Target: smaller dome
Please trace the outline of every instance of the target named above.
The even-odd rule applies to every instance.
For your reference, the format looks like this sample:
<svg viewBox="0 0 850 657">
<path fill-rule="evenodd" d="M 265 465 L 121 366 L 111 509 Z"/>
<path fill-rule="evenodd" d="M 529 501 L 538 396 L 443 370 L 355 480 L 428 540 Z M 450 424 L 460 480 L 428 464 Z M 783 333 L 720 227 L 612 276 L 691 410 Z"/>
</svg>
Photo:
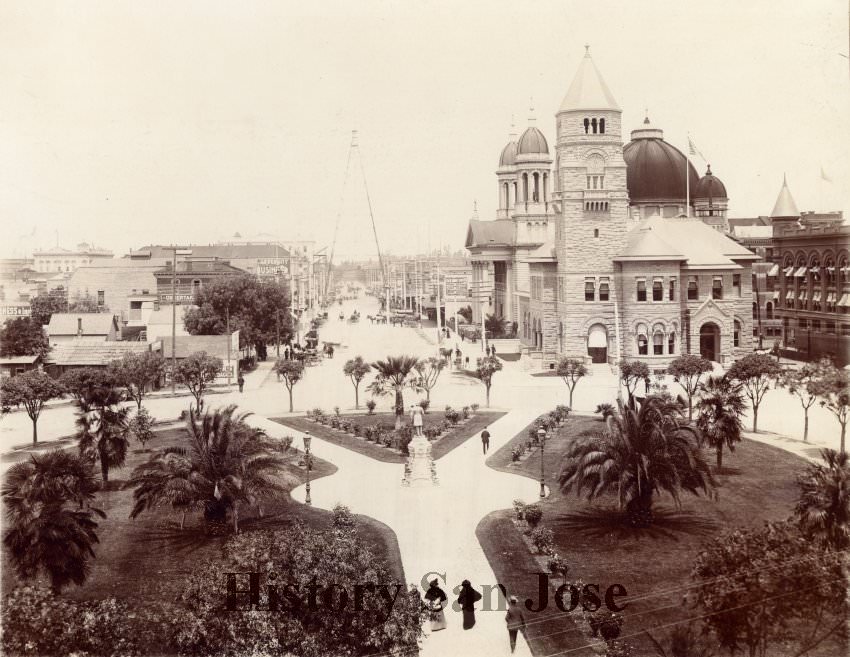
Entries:
<svg viewBox="0 0 850 657">
<path fill-rule="evenodd" d="M 517 146 L 517 142 L 512 140 L 502 149 L 499 164 L 500 167 L 507 167 L 516 165 Z"/>
<path fill-rule="evenodd" d="M 517 155 L 530 155 L 537 154 L 548 155 L 549 154 L 547 142 L 542 132 L 535 126 L 529 126 L 521 136 L 517 145 Z"/>
<path fill-rule="evenodd" d="M 711 171 L 710 165 L 708 165 L 707 172 L 698 182 L 693 194 L 694 199 L 726 199 L 728 198 L 725 186 L 720 179 L 713 175 Z"/>
</svg>

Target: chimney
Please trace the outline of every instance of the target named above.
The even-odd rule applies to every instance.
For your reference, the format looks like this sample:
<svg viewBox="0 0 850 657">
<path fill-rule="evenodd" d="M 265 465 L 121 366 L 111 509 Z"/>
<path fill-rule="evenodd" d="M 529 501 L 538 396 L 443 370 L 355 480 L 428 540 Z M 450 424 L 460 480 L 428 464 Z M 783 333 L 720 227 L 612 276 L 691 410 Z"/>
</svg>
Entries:
<svg viewBox="0 0 850 657">
<path fill-rule="evenodd" d="M 83 334 L 82 319 L 81 317 L 78 317 L 78 324 L 77 333 L 78 337 L 82 337 Z"/>
</svg>

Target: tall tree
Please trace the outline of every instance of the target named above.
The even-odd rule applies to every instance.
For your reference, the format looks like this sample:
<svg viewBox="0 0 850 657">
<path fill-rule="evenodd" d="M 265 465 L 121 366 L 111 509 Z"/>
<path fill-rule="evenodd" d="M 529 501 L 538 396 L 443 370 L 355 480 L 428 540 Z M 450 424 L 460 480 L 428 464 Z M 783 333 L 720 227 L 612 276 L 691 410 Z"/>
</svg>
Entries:
<svg viewBox="0 0 850 657">
<path fill-rule="evenodd" d="M 203 496 L 193 478 L 195 471 L 192 459 L 184 447 L 170 447 L 152 455 L 148 461 L 136 467 L 131 476 L 127 486 L 134 488 L 134 505 L 130 513 L 130 518 L 134 519 L 147 510 L 168 506 L 181 513 L 180 530 L 184 528 L 186 513 L 192 509 L 203 507 Z"/>
<path fill-rule="evenodd" d="M 753 432 L 757 432 L 758 412 L 759 407 L 772 382 L 781 374 L 780 366 L 769 356 L 764 354 L 749 354 L 734 362 L 727 373 L 727 376 L 740 382 L 746 395 L 750 401 L 753 413 Z"/>
<path fill-rule="evenodd" d="M 38 356 L 43 358 L 48 353 L 50 348 L 48 339 L 41 325 L 30 317 L 21 317 L 8 320 L 0 330 L 0 356 L 6 357 L 19 356 Z"/>
<path fill-rule="evenodd" d="M 820 401 L 820 405 L 830 411 L 837 419 L 841 427 L 840 440 L 840 452 L 845 453 L 846 426 L 850 407 L 850 374 L 845 370 L 838 368 L 831 361 L 825 360 L 821 362 L 819 375 L 814 383 L 814 389 Z"/>
<path fill-rule="evenodd" d="M 743 426 L 740 416 L 747 410 L 741 385 L 726 377 L 710 377 L 700 386 L 701 396 L 697 404 L 698 416 L 697 425 L 700 430 L 702 440 L 716 450 L 716 465 L 718 472 L 722 469 L 723 446 L 734 452 L 736 442 L 741 442 Z"/>
<path fill-rule="evenodd" d="M 377 372 L 375 379 L 371 382 L 368 389 L 374 394 L 381 395 L 394 394 L 395 398 L 394 412 L 396 417 L 395 422 L 395 428 L 398 429 L 403 425 L 404 407 L 403 389 L 407 387 L 419 388 L 415 377 L 418 358 L 408 355 L 400 356 L 389 356 L 385 359 L 374 362 L 372 366 Z"/>
<path fill-rule="evenodd" d="M 803 440 L 807 443 L 809 427 L 809 410 L 818 400 L 817 382 L 822 372 L 822 368 L 816 363 L 806 363 L 798 369 L 789 369 L 782 372 L 777 379 L 777 386 L 785 388 L 799 399 L 804 415 L 804 429 Z"/>
<path fill-rule="evenodd" d="M 714 481 L 698 443 L 698 430 L 682 420 L 680 406 L 671 400 L 650 396 L 636 410 L 618 401 L 619 412 L 607 418 L 605 430 L 584 431 L 567 450 L 559 477 L 559 484 L 564 493 L 586 494 L 589 501 L 606 493 L 615 493 L 621 508 L 625 507 L 627 519 L 633 526 L 646 526 L 653 522 L 652 502 L 656 493 L 667 492 L 679 505 L 682 490 L 695 495 L 713 492 Z"/>
<path fill-rule="evenodd" d="M 143 400 L 148 390 L 162 378 L 166 368 L 165 360 L 160 352 L 126 353 L 121 360 L 113 361 L 110 367 L 114 378 L 125 390 L 128 397 L 137 403 L 137 409 L 141 410 Z"/>
<path fill-rule="evenodd" d="M 693 398 L 699 389 L 701 378 L 704 374 L 711 372 L 713 368 L 711 361 L 698 355 L 692 354 L 683 354 L 672 361 L 666 370 L 684 390 L 687 397 L 688 411 L 688 419 L 691 420 L 693 416 Z"/>
<path fill-rule="evenodd" d="M 797 480 L 800 491 L 800 496 L 795 508 L 795 516 L 804 534 L 815 538 L 823 547 L 839 551 L 850 548 L 850 456 L 845 452 L 841 453 L 830 449 L 823 449 L 820 454 L 824 463 L 810 463 Z"/>
<path fill-rule="evenodd" d="M 345 375 L 350 379 L 355 391 L 355 409 L 359 409 L 359 386 L 362 380 L 371 370 L 371 365 L 365 362 L 362 356 L 358 356 L 353 359 L 348 360 L 345 364 L 343 370 Z"/>
<path fill-rule="evenodd" d="M 503 369 L 502 363 L 498 358 L 491 356 L 481 357 L 477 359 L 475 375 L 485 385 L 486 395 L 486 403 L 489 408 L 490 402 L 490 393 L 492 384 L 492 380 L 495 373 Z"/>
<path fill-rule="evenodd" d="M 87 412 L 80 407 L 76 420 L 79 455 L 93 462 L 97 461 L 100 465 L 102 481 L 107 482 L 110 468 L 124 466 L 129 442 L 130 429 L 129 422 L 129 408 L 121 406 L 124 396 L 113 380 L 111 385 L 98 386 L 93 392 L 89 400 Z"/>
<path fill-rule="evenodd" d="M 624 359 L 619 363 L 620 380 L 627 390 L 629 407 L 634 407 L 634 397 L 638 384 L 643 382 L 648 386 L 650 378 L 650 371 L 648 365 L 641 361 L 629 361 Z"/>
<path fill-rule="evenodd" d="M 565 358 L 560 359 L 557 365 L 557 373 L 562 379 L 567 386 L 569 391 L 569 403 L 571 409 L 573 406 L 573 396 L 575 388 L 580 379 L 589 374 L 589 370 L 581 358 Z"/>
<path fill-rule="evenodd" d="M 99 388 L 111 387 L 115 385 L 113 373 L 100 368 L 85 367 L 87 368 L 75 368 L 68 370 L 61 375 L 59 379 L 60 384 L 75 398 L 76 405 L 85 413 L 89 410 L 93 396 Z"/>
<path fill-rule="evenodd" d="M 98 487 L 90 464 L 64 450 L 57 450 L 42 454 L 35 454 L 27 461 L 15 464 L 9 470 L 0 490 L 7 512 L 7 529 L 3 540 L 16 573 L 23 579 L 35 579 L 42 571 L 48 575 L 54 593 L 58 593 L 70 583 L 83 584 L 90 570 L 90 558 L 94 556 L 93 545 L 98 542 L 93 515 L 106 516 L 101 510 L 89 506 Z"/>
<path fill-rule="evenodd" d="M 825 553 L 789 522 L 771 522 L 762 527 L 732 531 L 716 537 L 697 556 L 692 572 L 697 588 L 694 595 L 697 608 L 694 615 L 702 618 L 715 643 L 732 654 L 741 653 L 750 657 L 763 657 L 767 655 L 804 655 L 823 642 L 839 635 L 847 620 L 846 580 L 842 573 L 841 558 L 837 553 Z M 840 654 L 828 647 L 821 654 Z"/>
<path fill-rule="evenodd" d="M 4 413 L 12 406 L 23 406 L 32 422 L 33 428 L 33 444 L 37 443 L 38 438 L 37 427 L 37 422 L 46 402 L 61 397 L 65 392 L 65 388 L 58 382 L 41 370 L 33 370 L 11 377 L 5 377 L 0 384 L 0 393 L 2 393 L 2 406 Z"/>
<path fill-rule="evenodd" d="M 282 378 L 289 394 L 289 412 L 293 412 L 293 390 L 295 386 L 303 377 L 305 373 L 305 367 L 302 361 L 281 358 L 277 361 L 274 367 L 274 371 Z"/>
<path fill-rule="evenodd" d="M 426 392 L 426 398 L 430 403 L 430 392 L 436 385 L 441 373 L 446 366 L 447 361 L 442 358 L 432 357 L 420 360 L 415 366 L 416 372 L 418 373 L 417 386 Z"/>
<path fill-rule="evenodd" d="M 184 314 L 184 324 L 189 333 L 195 335 L 217 335 L 226 333 L 228 315 L 231 331 L 240 330 L 240 347 L 252 346 L 261 354 L 267 345 L 275 340 L 279 328 L 281 341 L 286 342 L 292 335 L 289 292 L 286 286 L 269 279 L 263 279 L 248 274 L 215 281 L 196 292 L 195 307 Z"/>
<path fill-rule="evenodd" d="M 31 317 L 34 321 L 43 326 L 49 324 L 51 318 L 54 313 L 63 313 L 68 312 L 68 306 L 67 291 L 62 285 L 52 289 L 46 294 L 40 294 L 30 300 L 31 313 Z"/>
<path fill-rule="evenodd" d="M 223 369 L 223 364 L 220 358 L 208 355 L 204 350 L 190 354 L 187 358 L 178 361 L 174 376 L 177 383 L 186 385 L 196 402 L 195 413 L 201 413 L 203 409 L 203 397 L 206 391 Z"/>
</svg>

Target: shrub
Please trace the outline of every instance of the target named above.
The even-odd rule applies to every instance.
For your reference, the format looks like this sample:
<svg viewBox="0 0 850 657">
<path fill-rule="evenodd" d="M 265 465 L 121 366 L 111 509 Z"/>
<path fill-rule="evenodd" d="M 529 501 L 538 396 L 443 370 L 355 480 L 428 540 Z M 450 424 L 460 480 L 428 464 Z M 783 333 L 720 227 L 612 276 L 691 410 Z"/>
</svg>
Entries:
<svg viewBox="0 0 850 657">
<path fill-rule="evenodd" d="M 464 406 L 461 411 L 463 419 L 465 420 L 469 418 L 470 414 L 470 407 L 468 406 Z"/>
<path fill-rule="evenodd" d="M 446 416 L 451 425 L 455 425 L 460 422 L 461 414 L 459 411 L 453 409 L 446 412 Z"/>
<path fill-rule="evenodd" d="M 391 448 L 393 447 L 394 438 L 392 434 L 384 433 L 382 436 L 382 443 L 384 447 Z"/>
<path fill-rule="evenodd" d="M 340 423 L 340 428 L 347 433 L 351 433 L 352 431 L 352 426 L 353 426 L 351 422 L 346 420 L 342 420 Z"/>
<path fill-rule="evenodd" d="M 473 414 L 477 413 L 478 409 L 479 411 L 480 405 L 477 403 L 472 403 L 470 407 Z"/>
<path fill-rule="evenodd" d="M 571 408 L 566 405 L 557 405 L 554 412 L 558 415 L 558 421 L 562 421 L 566 420 L 571 412 Z"/>
<path fill-rule="evenodd" d="M 346 530 L 353 529 L 356 525 L 355 517 L 347 506 L 338 503 L 332 510 L 333 516 L 332 524 L 335 529 Z"/>
<path fill-rule="evenodd" d="M 330 426 L 334 429 L 339 429 L 340 425 L 340 421 L 338 417 L 334 416 L 335 417 L 330 418 Z"/>
<path fill-rule="evenodd" d="M 516 462 L 519 461 L 521 456 L 523 455 L 524 451 L 523 447 L 519 445 L 512 448 L 511 455 L 512 461 Z"/>
<path fill-rule="evenodd" d="M 566 562 L 558 554 L 554 554 L 548 559 L 547 566 L 551 574 L 565 578 L 569 571 L 569 567 Z"/>
<path fill-rule="evenodd" d="M 430 400 L 426 399 L 422 399 L 418 401 L 419 405 L 423 410 L 423 412 L 427 412 L 430 405 Z"/>
<path fill-rule="evenodd" d="M 522 500 L 516 499 L 513 502 L 513 507 L 515 515 L 515 520 L 519 521 L 523 520 L 524 516 L 524 512 L 526 508 L 526 504 Z"/>
<path fill-rule="evenodd" d="M 354 435 L 359 437 L 361 435 L 362 431 L 361 427 L 358 423 L 353 423 L 353 427 L 352 427 Z"/>
<path fill-rule="evenodd" d="M 323 410 L 321 408 L 317 407 L 312 410 L 312 415 L 315 420 L 317 420 L 323 416 L 325 415 Z"/>
<path fill-rule="evenodd" d="M 374 399 L 370 399 L 366 402 L 367 412 L 368 410 L 368 415 L 372 415 L 373 414 L 377 404 L 375 400 Z"/>
<path fill-rule="evenodd" d="M 605 420 L 610 416 L 614 415 L 615 410 L 613 405 L 608 403 L 603 403 L 596 406 L 595 413 L 602 414 L 602 419 Z"/>
<path fill-rule="evenodd" d="M 374 437 L 374 428 L 370 426 L 367 426 L 363 428 L 363 434 L 364 438 L 368 441 L 371 441 Z"/>
<path fill-rule="evenodd" d="M 447 405 L 444 412 L 444 417 L 449 420 L 450 416 L 455 412 L 451 406 Z"/>
<path fill-rule="evenodd" d="M 524 515 L 525 519 L 532 528 L 537 526 L 542 518 L 543 512 L 539 505 L 533 504 L 526 507 Z"/>
<path fill-rule="evenodd" d="M 279 444 L 278 451 L 286 452 L 290 450 L 294 442 L 294 436 L 288 435 L 280 439 Z"/>
<path fill-rule="evenodd" d="M 531 531 L 530 538 L 532 544 L 539 554 L 551 554 L 553 550 L 554 540 L 554 536 L 552 530 L 542 527 L 536 527 Z"/>
<path fill-rule="evenodd" d="M 334 413 L 336 417 L 339 417 L 340 415 L 340 408 L 339 406 L 335 406 L 334 409 Z"/>
<path fill-rule="evenodd" d="M 136 438 L 144 447 L 148 441 L 154 437 L 153 427 L 155 419 L 146 408 L 143 407 L 138 410 L 136 414 L 129 422 L 129 428 Z"/>
</svg>

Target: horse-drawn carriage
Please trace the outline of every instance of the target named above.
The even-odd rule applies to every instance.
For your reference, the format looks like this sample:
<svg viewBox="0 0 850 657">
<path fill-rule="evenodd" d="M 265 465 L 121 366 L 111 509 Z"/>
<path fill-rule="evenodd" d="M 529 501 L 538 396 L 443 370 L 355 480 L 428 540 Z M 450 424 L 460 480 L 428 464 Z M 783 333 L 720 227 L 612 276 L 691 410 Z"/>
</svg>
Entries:
<svg viewBox="0 0 850 657">
<path fill-rule="evenodd" d="M 349 318 L 348 321 L 350 323 L 354 323 L 359 322 L 360 316 L 360 314 L 356 309 Z"/>
</svg>

